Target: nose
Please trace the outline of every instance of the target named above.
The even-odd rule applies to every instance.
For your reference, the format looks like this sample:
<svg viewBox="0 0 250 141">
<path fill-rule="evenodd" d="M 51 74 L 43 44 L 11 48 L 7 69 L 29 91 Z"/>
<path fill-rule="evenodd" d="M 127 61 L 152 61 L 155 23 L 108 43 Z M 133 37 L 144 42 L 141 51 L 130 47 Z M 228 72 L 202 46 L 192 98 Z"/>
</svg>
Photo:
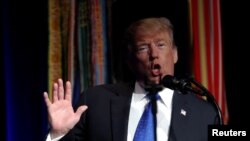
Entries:
<svg viewBox="0 0 250 141">
<path fill-rule="evenodd" d="M 150 44 L 150 51 L 149 49 L 150 60 L 152 60 L 158 58 L 158 55 L 159 51 L 156 45 L 152 44 Z"/>
</svg>

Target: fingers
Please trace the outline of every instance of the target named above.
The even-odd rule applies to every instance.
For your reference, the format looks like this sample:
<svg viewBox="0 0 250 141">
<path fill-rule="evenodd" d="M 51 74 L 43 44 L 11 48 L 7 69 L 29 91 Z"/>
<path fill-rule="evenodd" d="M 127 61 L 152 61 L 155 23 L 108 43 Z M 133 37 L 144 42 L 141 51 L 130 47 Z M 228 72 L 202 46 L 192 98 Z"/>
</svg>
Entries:
<svg viewBox="0 0 250 141">
<path fill-rule="evenodd" d="M 45 93 L 43 94 L 45 102 L 48 108 L 51 104 L 51 102 L 48 96 L 48 93 L 47 92 L 43 92 Z"/>
<path fill-rule="evenodd" d="M 58 82 L 53 84 L 53 97 L 52 95 L 53 100 L 52 98 L 53 103 L 58 101 L 59 100 L 64 100 L 64 88 L 63 81 L 60 77 L 60 79 L 58 79 Z M 65 96 L 65 100 L 67 100 L 71 101 L 72 97 L 71 95 L 72 87 L 71 89 L 71 84 L 68 80 L 66 83 Z"/>
<path fill-rule="evenodd" d="M 78 108 L 75 114 L 78 116 L 76 117 L 80 117 L 83 112 L 87 110 L 88 107 L 85 105 L 79 107 Z"/>
<path fill-rule="evenodd" d="M 63 83 L 62 79 L 58 79 L 58 98 L 59 100 L 63 100 L 64 98 L 64 90 Z"/>
<path fill-rule="evenodd" d="M 58 85 L 59 84 L 55 83 L 53 85 L 53 95 L 52 93 L 53 100 L 52 98 L 53 103 L 57 101 L 58 101 Z"/>
<path fill-rule="evenodd" d="M 71 88 L 71 84 L 68 80 L 66 83 L 66 90 L 65 95 L 65 99 L 71 101 L 72 95 L 71 96 L 72 89 Z"/>
</svg>

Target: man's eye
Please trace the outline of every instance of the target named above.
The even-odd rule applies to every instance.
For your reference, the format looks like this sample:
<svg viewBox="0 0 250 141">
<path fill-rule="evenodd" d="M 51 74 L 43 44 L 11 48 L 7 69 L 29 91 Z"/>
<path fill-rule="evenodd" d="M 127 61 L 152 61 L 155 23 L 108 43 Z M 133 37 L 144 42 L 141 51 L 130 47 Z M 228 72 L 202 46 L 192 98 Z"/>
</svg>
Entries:
<svg viewBox="0 0 250 141">
<path fill-rule="evenodd" d="M 159 43 L 157 46 L 161 48 L 165 47 L 166 45 L 163 43 Z"/>
<path fill-rule="evenodd" d="M 148 51 L 148 46 L 146 45 L 141 45 L 143 46 L 139 46 L 137 49 L 137 52 L 141 53 L 139 52 L 144 52 Z"/>
</svg>

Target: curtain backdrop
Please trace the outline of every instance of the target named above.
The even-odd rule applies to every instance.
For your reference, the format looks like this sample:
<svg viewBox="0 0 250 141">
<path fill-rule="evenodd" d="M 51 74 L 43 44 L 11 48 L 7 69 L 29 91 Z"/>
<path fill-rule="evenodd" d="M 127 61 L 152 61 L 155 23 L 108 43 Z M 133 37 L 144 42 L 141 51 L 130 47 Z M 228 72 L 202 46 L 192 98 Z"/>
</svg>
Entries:
<svg viewBox="0 0 250 141">
<path fill-rule="evenodd" d="M 42 0 L 34 1 L 3 0 L 2 11 L 3 9 L 3 21 L 2 19 L 3 27 L 3 43 L 0 49 L 3 51 L 1 56 L 3 61 L 3 77 L 4 83 L 1 88 L 1 104 L 3 104 L 1 112 L 5 116 L 1 116 L 1 124 L 4 129 L 1 130 L 1 140 L 14 141 L 43 141 L 48 130 L 48 124 L 45 104 L 43 101 L 43 92 L 47 90 L 47 62 L 48 36 L 47 21 L 48 16 L 47 7 L 47 1 Z"/>
<path fill-rule="evenodd" d="M 49 71 L 48 84 L 50 95 L 51 93 L 52 83 L 57 81 L 58 78 L 63 78 L 64 81 L 68 80 L 71 81 L 73 88 L 73 99 L 74 103 L 78 98 L 79 94 L 86 88 L 91 86 L 110 82 L 110 76 L 108 72 L 111 69 L 107 61 L 109 57 L 108 54 L 110 47 L 107 37 L 111 34 L 107 32 L 110 31 L 109 26 L 110 16 L 109 18 L 111 0 L 49 0 L 49 50 L 48 54 Z"/>
</svg>

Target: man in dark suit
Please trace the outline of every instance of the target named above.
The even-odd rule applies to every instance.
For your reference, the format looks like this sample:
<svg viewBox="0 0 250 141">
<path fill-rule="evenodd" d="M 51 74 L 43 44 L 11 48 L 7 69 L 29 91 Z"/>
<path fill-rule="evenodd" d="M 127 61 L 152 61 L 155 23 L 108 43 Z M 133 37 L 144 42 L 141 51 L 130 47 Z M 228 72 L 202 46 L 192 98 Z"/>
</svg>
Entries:
<svg viewBox="0 0 250 141">
<path fill-rule="evenodd" d="M 71 86 L 70 82 L 66 82 L 66 87 L 64 92 L 63 82 L 60 78 L 53 86 L 53 92 L 52 101 L 49 100 L 47 92 L 44 93 L 44 98 L 48 108 L 49 120 L 51 127 L 47 140 L 59 140 L 76 141 L 80 140 L 97 141 L 132 141 L 134 137 L 137 125 L 148 101 L 145 97 L 148 93 L 146 89 L 149 86 L 159 85 L 163 77 L 167 75 L 174 75 L 174 66 L 178 59 L 178 54 L 173 37 L 173 29 L 172 25 L 168 19 L 161 17 L 159 18 L 148 18 L 142 19 L 132 24 L 127 30 L 125 37 L 127 54 L 126 58 L 131 69 L 134 73 L 136 79 L 134 83 L 124 84 L 126 83 L 113 84 L 96 86 L 88 89 L 83 93 L 79 101 L 76 112 L 73 109 L 71 103 Z M 175 91 L 168 88 L 164 88 L 158 91 L 160 98 L 157 102 L 157 118 L 156 133 L 158 141 L 206 141 L 208 137 L 208 125 L 218 123 L 216 111 L 212 105 L 192 94 L 184 94 L 179 91 Z"/>
</svg>

